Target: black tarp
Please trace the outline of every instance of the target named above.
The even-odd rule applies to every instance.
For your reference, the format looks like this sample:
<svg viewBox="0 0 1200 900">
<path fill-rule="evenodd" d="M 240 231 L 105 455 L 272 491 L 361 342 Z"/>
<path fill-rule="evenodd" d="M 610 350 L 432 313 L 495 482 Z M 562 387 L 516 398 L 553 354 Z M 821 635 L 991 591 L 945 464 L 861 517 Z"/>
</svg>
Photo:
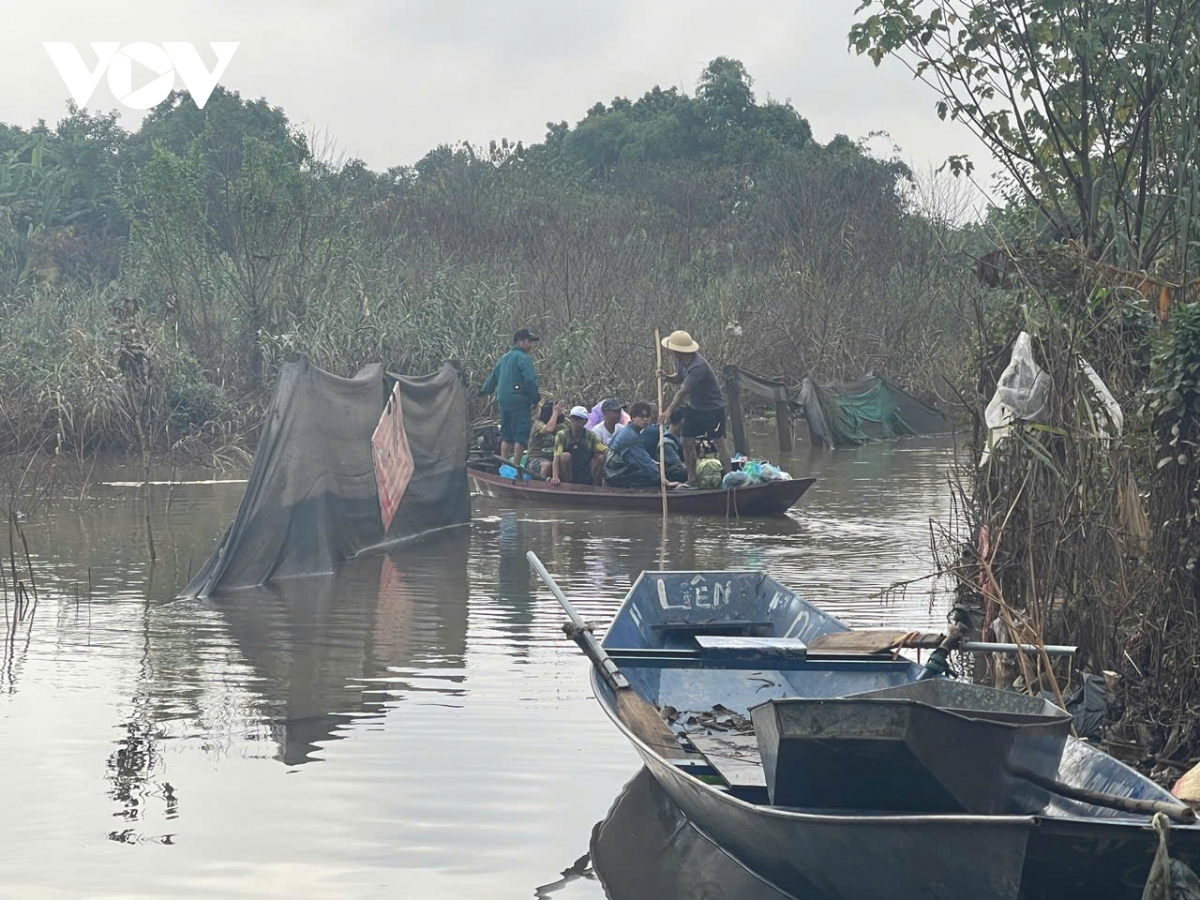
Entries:
<svg viewBox="0 0 1200 900">
<path fill-rule="evenodd" d="M 468 440 L 467 395 L 458 369 L 448 362 L 434 375 L 414 378 L 390 375 L 379 364 L 368 365 L 350 380 L 329 374 L 301 357 L 282 366 L 275 393 L 267 413 L 246 491 L 233 524 L 182 596 L 202 598 L 219 591 L 256 586 L 278 579 L 333 573 L 341 562 L 369 549 L 389 545 L 432 530 L 469 522 L 470 505 L 465 464 Z M 383 528 L 371 441 L 394 382 L 399 384 L 402 416 L 413 464 L 411 477 L 389 529 Z"/>
</svg>

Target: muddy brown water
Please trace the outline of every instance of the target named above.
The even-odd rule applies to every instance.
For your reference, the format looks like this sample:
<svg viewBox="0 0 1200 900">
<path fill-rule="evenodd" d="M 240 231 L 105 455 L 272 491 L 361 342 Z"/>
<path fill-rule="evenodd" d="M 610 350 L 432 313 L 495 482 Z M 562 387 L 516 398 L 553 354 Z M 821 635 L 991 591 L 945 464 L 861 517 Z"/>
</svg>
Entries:
<svg viewBox="0 0 1200 900">
<path fill-rule="evenodd" d="M 174 600 L 236 511 L 245 484 L 200 473 L 183 484 L 153 486 L 148 501 L 159 560 L 148 564 L 136 465 L 109 464 L 97 472 L 88 503 L 61 502 L 25 521 L 40 590 L 36 611 L 8 632 L 0 667 L 0 789 L 5 811 L 0 827 L 0 895 L 19 897 L 514 897 L 600 898 L 605 892 L 590 870 L 561 875 L 588 850 L 592 832 L 640 769 L 636 756 L 589 695 L 585 661 L 559 630 L 564 615 L 527 566 L 524 553 L 534 549 L 588 618 L 606 621 L 639 571 L 660 565 L 677 569 L 761 567 L 852 624 L 940 628 L 945 612 L 924 583 L 885 601 L 873 596 L 892 583 L 930 572 L 930 518 L 946 520 L 951 503 L 945 477 L 954 451 L 945 439 L 911 439 L 834 453 L 799 450 L 784 467 L 820 479 L 786 520 L 672 519 L 664 550 L 657 516 L 551 510 L 474 498 L 474 524 L 435 542 L 354 562 L 335 577 L 292 582 L 209 602 Z"/>
</svg>

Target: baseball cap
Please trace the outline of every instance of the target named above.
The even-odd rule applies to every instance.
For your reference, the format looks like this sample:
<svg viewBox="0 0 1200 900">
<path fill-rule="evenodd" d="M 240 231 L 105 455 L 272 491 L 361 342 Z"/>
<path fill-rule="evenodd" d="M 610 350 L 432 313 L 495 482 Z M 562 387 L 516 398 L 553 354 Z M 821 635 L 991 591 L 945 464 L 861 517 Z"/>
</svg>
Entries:
<svg viewBox="0 0 1200 900">
<path fill-rule="evenodd" d="M 578 418 L 586 420 L 589 416 L 589 412 L 584 406 L 575 406 L 570 410 L 569 417 Z"/>
<path fill-rule="evenodd" d="M 618 398 L 608 398 L 603 401 L 601 405 L 601 412 L 619 411 L 625 408 L 625 404 Z"/>
<path fill-rule="evenodd" d="M 513 338 L 513 343 L 523 340 L 529 340 L 535 342 L 539 342 L 540 338 L 530 330 L 522 328 L 515 332 Z"/>
</svg>

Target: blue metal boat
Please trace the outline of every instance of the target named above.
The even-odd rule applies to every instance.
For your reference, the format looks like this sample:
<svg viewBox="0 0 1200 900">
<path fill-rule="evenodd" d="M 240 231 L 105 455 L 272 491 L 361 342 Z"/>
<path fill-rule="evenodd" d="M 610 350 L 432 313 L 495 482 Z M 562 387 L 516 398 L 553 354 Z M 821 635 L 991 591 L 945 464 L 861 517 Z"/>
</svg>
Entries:
<svg viewBox="0 0 1200 900">
<path fill-rule="evenodd" d="M 752 872 L 786 894 L 805 900 L 1008 898 L 1139 898 L 1159 841 L 1148 817 L 1044 792 L 1028 812 L 977 813 L 897 809 L 894 802 L 873 805 L 859 783 L 851 806 L 835 808 L 820 800 L 822 792 L 789 788 L 789 797 L 808 797 L 805 805 L 773 805 L 758 738 L 750 730 L 751 709 L 777 701 L 847 698 L 917 684 L 924 667 L 907 659 L 817 652 L 821 636 L 850 630 L 762 572 L 644 572 L 634 584 L 601 645 L 640 698 L 665 712 L 681 745 L 662 753 L 631 728 L 613 683 L 594 667 L 591 682 L 601 705 L 634 746 L 659 784 L 697 829 Z M 1085 741 L 1067 737 L 1054 755 L 1058 785 L 1180 807 L 1167 791 Z M 1200 825 L 1172 825 L 1170 855 L 1195 869 L 1200 861 Z M 969 742 L 983 732 L 966 731 L 968 746 L 949 743 L 939 749 L 951 769 L 975 766 L 983 779 L 995 773 L 980 764 Z M 851 775 L 825 759 L 817 776 L 826 782 Z M 915 695 L 891 699 L 906 708 L 922 699 Z M 804 779 L 805 769 L 791 766 L 787 778 Z M 943 710 L 964 704 L 956 702 L 932 704 Z"/>
</svg>

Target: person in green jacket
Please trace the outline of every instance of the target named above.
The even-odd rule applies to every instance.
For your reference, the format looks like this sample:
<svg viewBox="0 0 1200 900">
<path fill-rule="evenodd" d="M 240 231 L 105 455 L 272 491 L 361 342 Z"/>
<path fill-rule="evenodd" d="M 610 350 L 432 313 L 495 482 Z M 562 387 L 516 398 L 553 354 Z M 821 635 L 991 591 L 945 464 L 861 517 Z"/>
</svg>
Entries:
<svg viewBox="0 0 1200 900">
<path fill-rule="evenodd" d="M 513 336 L 513 348 L 501 357 L 487 381 L 480 390 L 480 395 L 487 396 L 495 393 L 501 416 L 501 455 L 519 465 L 532 429 L 533 411 L 540 399 L 540 391 L 531 355 L 532 346 L 541 339 L 527 329 L 518 329 Z"/>
</svg>

